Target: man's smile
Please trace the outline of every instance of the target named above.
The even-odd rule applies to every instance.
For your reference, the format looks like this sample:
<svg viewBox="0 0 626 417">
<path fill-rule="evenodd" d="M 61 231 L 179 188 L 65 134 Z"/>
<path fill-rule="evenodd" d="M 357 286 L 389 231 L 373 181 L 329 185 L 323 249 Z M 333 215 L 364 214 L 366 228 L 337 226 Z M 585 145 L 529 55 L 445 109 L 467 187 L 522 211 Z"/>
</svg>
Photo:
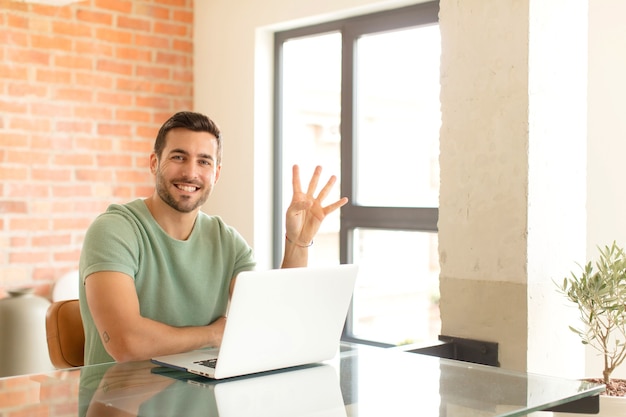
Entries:
<svg viewBox="0 0 626 417">
<path fill-rule="evenodd" d="M 191 185 L 179 184 L 174 184 L 177 189 L 187 192 L 194 192 L 198 190 L 199 188 L 199 187 Z"/>
</svg>

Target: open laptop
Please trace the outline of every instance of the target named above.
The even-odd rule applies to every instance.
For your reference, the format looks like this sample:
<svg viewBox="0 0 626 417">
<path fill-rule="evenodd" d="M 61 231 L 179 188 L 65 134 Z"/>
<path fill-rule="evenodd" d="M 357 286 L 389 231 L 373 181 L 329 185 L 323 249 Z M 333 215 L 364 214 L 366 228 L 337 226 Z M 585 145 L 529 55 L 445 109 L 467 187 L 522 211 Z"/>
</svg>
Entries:
<svg viewBox="0 0 626 417">
<path fill-rule="evenodd" d="M 240 273 L 232 296 L 221 347 L 217 349 L 202 349 L 184 353 L 156 357 L 151 360 L 157 364 L 182 370 L 215 379 L 221 379 L 324 361 L 333 358 L 338 352 L 340 338 L 356 281 L 358 266 L 350 264 L 333 266 L 279 269 L 263 271 L 248 271 Z"/>
</svg>

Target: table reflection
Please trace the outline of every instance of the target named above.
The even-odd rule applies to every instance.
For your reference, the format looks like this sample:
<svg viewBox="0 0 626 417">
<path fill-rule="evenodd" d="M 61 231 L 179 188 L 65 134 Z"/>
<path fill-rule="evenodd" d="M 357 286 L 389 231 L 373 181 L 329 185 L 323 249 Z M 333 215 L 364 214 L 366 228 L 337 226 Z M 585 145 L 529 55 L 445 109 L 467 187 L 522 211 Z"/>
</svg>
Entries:
<svg viewBox="0 0 626 417">
<path fill-rule="evenodd" d="M 198 415 L 214 417 L 269 416 L 310 416 L 347 417 L 336 370 L 330 365 L 316 365 L 220 381 L 216 381 L 147 363 L 113 364 L 107 367 L 83 368 L 81 375 L 81 416 L 153 416 Z"/>
</svg>

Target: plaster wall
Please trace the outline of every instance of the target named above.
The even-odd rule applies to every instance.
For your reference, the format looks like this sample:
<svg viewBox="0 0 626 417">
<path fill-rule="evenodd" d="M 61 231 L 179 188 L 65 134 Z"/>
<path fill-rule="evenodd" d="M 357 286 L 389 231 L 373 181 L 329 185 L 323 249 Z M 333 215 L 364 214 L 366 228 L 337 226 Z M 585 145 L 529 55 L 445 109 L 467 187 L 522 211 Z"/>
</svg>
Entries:
<svg viewBox="0 0 626 417">
<path fill-rule="evenodd" d="M 525 364 L 526 338 L 514 335 L 526 335 L 526 301 L 527 157 L 527 121 L 528 109 L 527 86 L 527 52 L 528 12 L 526 2 L 496 2 L 494 8 L 483 2 L 440 2 L 440 24 L 442 40 L 441 87 L 442 116 L 440 165 L 441 171 L 439 222 L 440 274 L 442 334 L 500 342 L 500 362 L 506 366 L 524 368 Z M 486 25 L 484 16 L 493 16 Z M 506 341 L 518 340 L 514 345 Z"/>
<path fill-rule="evenodd" d="M 565 305 L 553 282 L 572 261 L 584 259 L 585 246 L 586 48 L 586 3 L 578 2 L 577 7 L 564 1 L 540 2 L 511 0 L 494 2 L 441 2 L 440 25 L 442 36 L 442 102 L 440 214 L 439 226 L 442 334 L 498 341 L 501 365 L 506 368 L 571 376 L 582 373 L 583 349 L 564 323 L 576 313 Z M 563 7 L 570 8 L 569 20 L 560 19 Z M 561 156 L 565 146 L 568 150 L 567 158 Z"/>
</svg>

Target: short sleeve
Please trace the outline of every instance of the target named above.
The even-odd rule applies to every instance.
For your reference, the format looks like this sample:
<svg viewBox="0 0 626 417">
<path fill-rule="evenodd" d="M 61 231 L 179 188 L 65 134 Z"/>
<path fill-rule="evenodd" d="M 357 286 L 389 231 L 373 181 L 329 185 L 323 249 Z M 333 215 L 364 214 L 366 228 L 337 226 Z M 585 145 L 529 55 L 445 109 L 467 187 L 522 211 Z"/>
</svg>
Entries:
<svg viewBox="0 0 626 417">
<path fill-rule="evenodd" d="M 86 234 L 82 249 L 80 265 L 80 274 L 83 284 L 86 277 L 96 272 L 107 271 L 121 272 L 132 277 L 136 275 L 139 263 L 140 245 L 137 228 L 131 219 L 124 216 L 119 213 L 104 213 L 95 220 L 89 228 Z"/>
</svg>

